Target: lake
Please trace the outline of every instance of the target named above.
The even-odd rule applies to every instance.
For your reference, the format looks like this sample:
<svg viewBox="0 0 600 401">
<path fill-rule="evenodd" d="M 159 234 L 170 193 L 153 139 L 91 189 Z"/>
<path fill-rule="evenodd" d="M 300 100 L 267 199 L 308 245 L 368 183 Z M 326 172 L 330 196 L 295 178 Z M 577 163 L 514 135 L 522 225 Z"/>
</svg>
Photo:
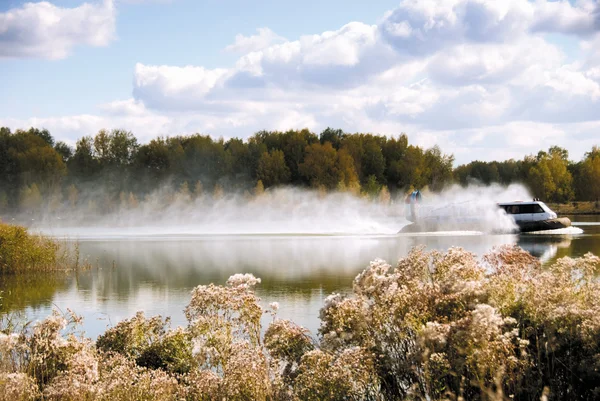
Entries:
<svg viewBox="0 0 600 401">
<path fill-rule="evenodd" d="M 561 234 L 487 235 L 475 232 L 450 232 L 429 234 L 341 235 L 260 234 L 244 235 L 190 235 L 161 234 L 143 236 L 131 235 L 96 235 L 83 231 L 79 239 L 80 253 L 93 265 L 91 270 L 66 274 L 43 274 L 14 277 L 0 277 L 0 290 L 4 292 L 3 310 L 22 311 L 27 319 L 39 319 L 49 315 L 54 307 L 65 312 L 67 307 L 84 317 L 84 331 L 94 339 L 107 328 L 141 310 L 148 315 L 171 316 L 173 326 L 186 324 L 183 311 L 189 300 L 191 290 L 197 285 L 211 283 L 222 284 L 234 273 L 251 273 L 263 280 L 256 289 L 264 306 L 276 300 L 280 305 L 278 317 L 291 319 L 309 329 L 315 336 L 319 325 L 318 314 L 325 298 L 332 293 L 351 291 L 352 281 L 373 259 L 380 258 L 393 264 L 414 246 L 424 245 L 429 249 L 445 250 L 452 246 L 459 246 L 480 255 L 499 245 L 516 243 L 546 263 L 564 256 L 578 257 L 588 252 L 600 255 L 600 216 L 570 216 L 574 226 Z M 265 324 L 271 318 L 265 315 Z"/>
</svg>

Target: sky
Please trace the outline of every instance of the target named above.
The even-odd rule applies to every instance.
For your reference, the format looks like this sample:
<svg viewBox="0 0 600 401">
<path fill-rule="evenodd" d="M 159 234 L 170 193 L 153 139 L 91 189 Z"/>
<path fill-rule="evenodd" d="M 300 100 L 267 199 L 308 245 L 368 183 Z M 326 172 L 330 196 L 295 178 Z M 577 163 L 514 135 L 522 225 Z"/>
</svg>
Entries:
<svg viewBox="0 0 600 401">
<path fill-rule="evenodd" d="M 436 145 L 455 156 L 455 165 L 476 161 L 519 159 L 555 145 L 568 149 L 572 160 L 580 160 L 595 144 L 600 146 L 600 0 L 412 0 L 367 2 L 363 0 L 306 0 L 299 2 L 272 0 L 57 0 L 38 2 L 0 0 L 0 125 L 13 129 L 35 127 L 48 129 L 56 139 L 74 145 L 79 137 L 96 134 L 100 129 L 130 129 L 142 144 L 157 136 L 199 133 L 219 138 L 246 138 L 261 130 L 309 129 L 317 134 L 327 127 L 392 136 L 407 133 L 410 143 L 427 148 Z"/>
</svg>

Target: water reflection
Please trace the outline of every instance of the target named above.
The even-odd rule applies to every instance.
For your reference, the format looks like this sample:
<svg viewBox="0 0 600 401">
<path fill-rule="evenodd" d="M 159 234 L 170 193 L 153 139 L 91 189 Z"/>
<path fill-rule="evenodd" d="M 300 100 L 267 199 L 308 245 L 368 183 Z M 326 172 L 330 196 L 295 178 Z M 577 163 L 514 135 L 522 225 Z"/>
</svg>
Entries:
<svg viewBox="0 0 600 401">
<path fill-rule="evenodd" d="M 22 282 L 0 281 L 0 290 L 10 289 L 11 297 L 3 309 L 22 309 L 31 318 L 35 319 L 48 315 L 53 305 L 62 309 L 70 308 L 85 317 L 85 330 L 89 336 L 95 337 L 107 327 L 142 310 L 149 315 L 171 316 L 174 324 L 185 324 L 183 309 L 188 302 L 190 291 L 197 285 L 210 283 L 223 284 L 230 275 L 237 273 L 252 273 L 263 280 L 257 291 L 265 305 L 273 301 L 280 302 L 280 317 L 292 319 L 316 333 L 319 324 L 318 313 L 325 297 L 334 292 L 350 292 L 353 278 L 376 258 L 381 258 L 393 264 L 417 245 L 425 245 L 427 249 L 445 250 L 453 246 L 460 246 L 479 255 L 486 254 L 493 246 L 516 243 L 546 263 L 560 256 L 580 256 L 588 251 L 598 251 L 600 233 L 586 228 L 583 235 L 483 235 L 475 233 L 439 233 L 435 235 L 347 236 L 237 236 L 159 237 L 140 239 L 112 240 L 102 239 L 80 242 L 81 253 L 93 264 L 93 269 L 55 281 L 41 278 L 37 281 Z"/>
<path fill-rule="evenodd" d="M 70 277 L 62 273 L 60 274 L 31 274 L 9 275 L 0 275 L 0 313 L 11 311 L 18 311 L 26 308 L 30 308 L 34 310 L 45 310 L 50 307 L 53 298 L 56 292 L 65 290 L 69 285 Z"/>
<path fill-rule="evenodd" d="M 518 241 L 518 245 L 532 255 L 538 258 L 544 264 L 556 259 L 559 249 L 568 249 L 571 245 L 572 240 L 571 236 L 557 236 L 549 235 L 545 236 L 535 235 L 521 235 Z"/>
</svg>

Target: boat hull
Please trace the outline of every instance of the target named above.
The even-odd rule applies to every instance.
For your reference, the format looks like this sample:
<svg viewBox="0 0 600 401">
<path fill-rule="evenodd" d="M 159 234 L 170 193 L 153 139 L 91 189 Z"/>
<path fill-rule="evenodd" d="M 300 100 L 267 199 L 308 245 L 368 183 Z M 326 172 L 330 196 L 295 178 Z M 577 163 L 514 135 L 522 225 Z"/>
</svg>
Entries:
<svg viewBox="0 0 600 401">
<path fill-rule="evenodd" d="M 516 222 L 519 227 L 519 232 L 526 232 L 543 231 L 559 229 L 570 227 L 571 223 L 570 219 L 565 217 L 559 218 L 540 221 L 518 221 Z"/>
<path fill-rule="evenodd" d="M 489 232 L 495 233 L 498 230 L 492 230 L 488 231 L 489 227 L 482 227 L 482 221 L 477 222 L 472 220 L 462 221 L 455 219 L 445 221 L 441 219 L 424 219 L 424 220 L 410 224 L 402 228 L 398 233 L 412 233 L 425 232 L 448 231 L 469 231 L 469 230 Z M 571 220 L 565 217 L 540 221 L 516 221 L 518 228 L 514 232 L 519 232 L 524 233 L 531 232 L 552 230 L 566 228 L 571 226 Z"/>
</svg>

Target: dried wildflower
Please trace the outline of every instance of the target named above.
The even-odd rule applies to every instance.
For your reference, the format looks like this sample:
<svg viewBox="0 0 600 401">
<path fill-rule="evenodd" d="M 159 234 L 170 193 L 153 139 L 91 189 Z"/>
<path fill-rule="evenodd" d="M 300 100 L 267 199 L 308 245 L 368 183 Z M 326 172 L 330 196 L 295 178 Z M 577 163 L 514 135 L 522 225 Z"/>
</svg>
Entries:
<svg viewBox="0 0 600 401">
<path fill-rule="evenodd" d="M 160 316 L 146 318 L 143 312 L 137 312 L 133 318 L 121 321 L 116 326 L 109 329 L 103 334 L 99 336 L 96 342 L 96 346 L 101 350 L 105 352 L 116 352 L 129 357 L 138 358 L 147 347 L 156 342 L 165 334 L 170 319 L 163 320 Z"/>
<path fill-rule="evenodd" d="M 237 274 L 230 276 L 226 283 L 228 286 L 235 287 L 253 287 L 261 282 L 261 278 L 256 278 L 251 274 Z"/>
<path fill-rule="evenodd" d="M 528 399 L 539 398 L 543 382 L 549 386 L 542 396 L 560 399 L 592 399 L 600 390 L 600 282 L 597 278 L 600 259 L 590 254 L 578 259 L 564 258 L 544 268 L 527 253 L 515 247 L 496 248 L 481 261 L 458 247 L 444 252 L 427 252 L 417 247 L 393 269 L 382 260 L 374 260 L 354 281 L 353 294 L 328 296 L 321 311 L 320 344 L 314 343 L 307 330 L 287 320 L 274 320 L 264 334 L 264 346 L 261 341 L 263 309 L 252 288 L 260 281 L 251 275 L 233 275 L 226 286 L 207 285 L 195 288 L 186 311 L 189 327 L 173 329 L 160 316 L 147 318 L 141 313 L 118 324 L 99 337 L 95 347 L 90 340 L 62 333 L 67 326 L 80 320 L 75 316 L 62 316 L 56 313 L 32 327 L 10 335 L 8 330 L 0 334 L 0 399 L 113 400 L 184 400 L 312 400 L 477 399 Z M 279 306 L 273 302 L 268 310 L 274 317 Z"/>
<path fill-rule="evenodd" d="M 137 366 L 133 361 L 117 354 L 106 358 L 101 365 L 101 377 L 102 385 L 99 393 L 96 399 L 101 400 L 144 400 L 165 401 L 174 399 L 177 392 L 177 380 L 173 377 L 161 370 L 151 370 Z"/>
<path fill-rule="evenodd" d="M 192 292 L 192 299 L 184 311 L 189 322 L 189 329 L 193 338 L 195 355 L 201 366 L 208 368 L 224 369 L 231 354 L 234 341 L 246 341 L 253 346 L 260 346 L 261 320 L 263 310 L 259 303 L 260 299 L 255 295 L 251 288 L 259 280 L 250 275 L 236 275 L 234 279 L 230 279 L 230 286 L 225 287 L 212 285 L 196 287 Z M 247 286 L 248 282 L 255 283 Z"/>
<path fill-rule="evenodd" d="M 352 399 L 359 400 L 371 398 L 376 392 L 379 385 L 372 356 L 361 347 L 352 347 L 344 350 L 338 355 L 327 353 L 320 350 L 310 351 L 303 356 L 299 368 L 299 372 L 294 385 L 295 392 L 300 399 L 308 401 L 315 400 L 333 400 Z"/>
<path fill-rule="evenodd" d="M 269 304 L 269 312 L 273 318 L 274 317 L 275 317 L 279 309 L 279 303 L 277 302 L 273 302 Z"/>
<path fill-rule="evenodd" d="M 36 383 L 34 379 L 24 373 L 0 373 L 0 401 L 29 400 L 33 400 L 38 399 L 40 395 Z"/>
<path fill-rule="evenodd" d="M 254 347 L 245 342 L 234 343 L 231 349 L 231 355 L 224 368 L 223 375 L 223 390 L 225 399 L 232 400 L 268 400 L 270 392 L 270 385 L 268 365 L 265 356 L 260 348 Z"/>
<path fill-rule="evenodd" d="M 180 382 L 178 390 L 178 398 L 180 399 L 200 401 L 209 401 L 221 399 L 220 393 L 222 386 L 222 378 L 214 372 L 209 370 L 205 370 L 199 371 L 195 370 L 180 377 Z"/>
<path fill-rule="evenodd" d="M 91 400 L 96 398 L 100 390 L 99 375 L 99 363 L 96 355 L 89 343 L 75 343 L 79 350 L 70 357 L 66 364 L 66 368 L 62 371 L 44 388 L 43 393 L 45 399 L 52 400 Z"/>
<path fill-rule="evenodd" d="M 303 355 L 314 348 L 312 341 L 309 336 L 308 330 L 288 320 L 277 320 L 269 326 L 265 334 L 265 345 L 271 356 L 281 360 L 287 364 L 286 371 L 289 373 L 293 365 L 298 363 Z"/>
</svg>

